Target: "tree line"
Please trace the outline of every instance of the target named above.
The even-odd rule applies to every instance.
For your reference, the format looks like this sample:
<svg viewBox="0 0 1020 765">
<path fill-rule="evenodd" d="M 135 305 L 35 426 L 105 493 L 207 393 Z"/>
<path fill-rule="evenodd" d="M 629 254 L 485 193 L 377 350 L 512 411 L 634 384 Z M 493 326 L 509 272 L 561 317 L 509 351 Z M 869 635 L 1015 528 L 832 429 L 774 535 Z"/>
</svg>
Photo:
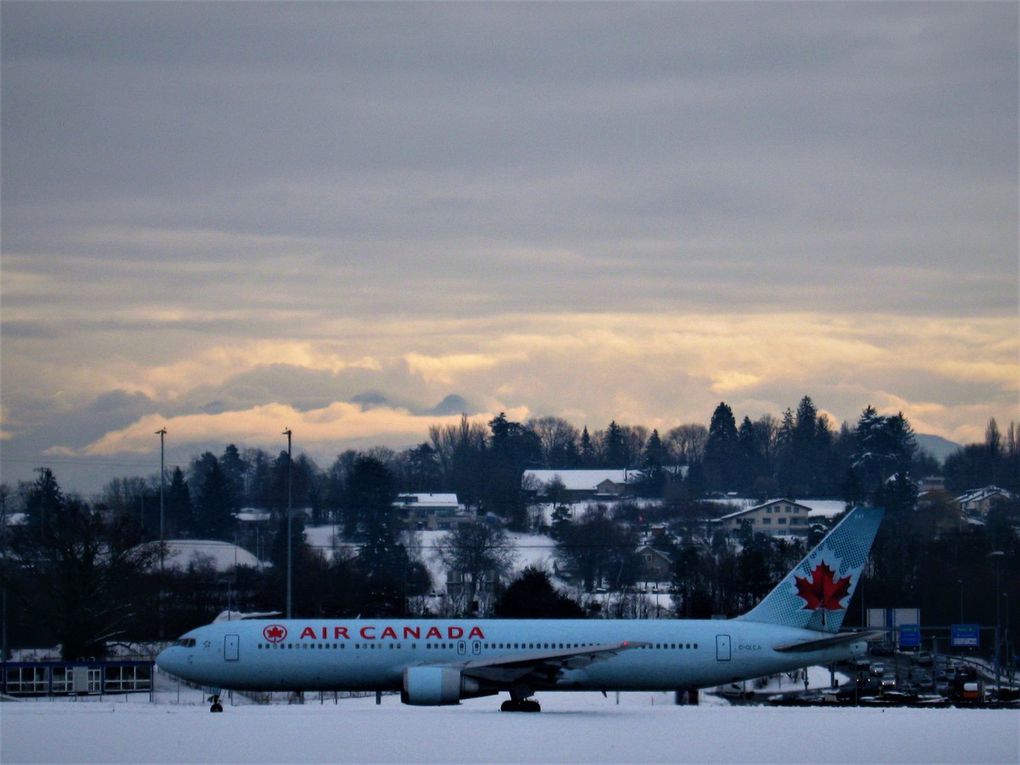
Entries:
<svg viewBox="0 0 1020 765">
<path fill-rule="evenodd" d="M 526 468 L 630 467 L 638 474 L 637 491 L 663 503 L 590 508 L 576 519 L 564 504 L 554 510 L 551 533 L 557 542 L 556 572 L 530 572 L 526 583 L 512 582 L 518 602 L 541 598 L 552 613 L 625 616 L 648 615 L 645 599 L 626 595 L 639 581 L 638 532 L 653 520 L 668 522 L 673 533 L 658 544 L 675 563 L 671 587 L 677 615 L 693 617 L 737 613 L 757 600 L 803 554 L 801 547 L 748 533 L 738 539 L 699 533 L 698 522 L 713 511 L 698 499 L 711 492 L 838 496 L 851 504 L 868 500 L 889 508 L 866 585 L 873 598 L 893 604 L 921 602 L 944 611 L 946 576 L 977 583 L 985 601 L 989 567 L 980 557 L 995 549 L 1016 554 L 1016 506 L 991 514 L 987 526 L 940 532 L 934 520 L 952 515 L 947 496 L 927 498 L 920 514 L 915 476 L 938 472 L 938 463 L 918 450 L 911 427 L 903 415 L 884 416 L 866 407 L 853 427 L 845 423 L 836 431 L 807 396 L 779 419 L 744 417 L 739 428 L 728 404 L 717 405 L 708 428 L 690 423 L 665 433 L 615 423 L 593 433 L 548 416 L 516 424 L 501 414 L 484 426 L 464 418 L 456 425 L 432 426 L 428 441 L 400 452 L 382 448 L 342 452 L 325 471 L 307 457 L 227 446 L 219 456 L 208 451 L 169 472 L 163 499 L 167 538 L 234 539 L 237 512 L 245 506 L 269 509 L 273 520 L 268 567 L 236 570 L 227 580 L 203 562 L 159 574 L 159 478 L 113 480 L 94 503 L 62 492 L 51 470 L 41 467 L 37 481 L 0 489 L 3 512 L 23 511 L 25 523 L 0 528 L 0 581 L 16 604 L 13 634 L 62 642 L 66 656 L 97 655 L 110 640 L 178 634 L 213 617 L 222 606 L 244 611 L 280 610 L 284 589 L 288 488 L 295 507 L 309 508 L 312 524 L 334 523 L 352 545 L 331 555 L 306 543 L 303 512 L 293 516 L 295 613 L 310 616 L 497 613 L 507 588 L 511 549 L 502 527 L 527 528 L 529 495 L 520 479 Z M 494 521 L 466 526 L 447 536 L 437 552 L 445 566 L 463 576 L 459 595 L 436 605 L 430 576 L 412 536 L 400 535 L 404 524 L 394 500 L 404 491 L 455 491 L 463 503 Z M 1015 489 L 1018 457 L 1017 427 L 1011 422 L 1004 436 L 991 421 L 983 444 L 971 444 L 946 461 L 946 486 L 957 488 L 993 481 Z M 552 573 L 576 582 L 587 603 L 549 596 L 538 581 Z M 594 597 L 601 588 L 618 593 L 613 600 Z"/>
</svg>

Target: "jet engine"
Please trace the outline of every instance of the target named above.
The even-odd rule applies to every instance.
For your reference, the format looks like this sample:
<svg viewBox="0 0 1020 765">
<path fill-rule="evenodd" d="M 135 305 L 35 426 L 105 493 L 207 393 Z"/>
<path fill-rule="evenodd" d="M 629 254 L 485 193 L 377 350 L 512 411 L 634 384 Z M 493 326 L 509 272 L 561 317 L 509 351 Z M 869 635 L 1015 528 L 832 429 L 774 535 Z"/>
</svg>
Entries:
<svg viewBox="0 0 1020 765">
<path fill-rule="evenodd" d="M 464 699 L 498 694 L 496 690 L 483 689 L 474 678 L 463 677 L 458 669 L 449 667 L 425 666 L 405 668 L 403 676 L 403 688 L 401 694 L 402 703 L 411 705 L 424 706 L 455 705 Z"/>
</svg>

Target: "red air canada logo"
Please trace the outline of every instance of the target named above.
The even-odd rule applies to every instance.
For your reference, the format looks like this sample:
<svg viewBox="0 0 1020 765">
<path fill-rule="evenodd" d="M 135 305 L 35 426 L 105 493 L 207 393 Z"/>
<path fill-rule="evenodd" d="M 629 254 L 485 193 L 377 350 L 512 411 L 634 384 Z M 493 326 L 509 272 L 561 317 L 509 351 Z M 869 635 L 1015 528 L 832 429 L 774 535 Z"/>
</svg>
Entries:
<svg viewBox="0 0 1020 765">
<path fill-rule="evenodd" d="M 795 580 L 797 591 L 797 595 L 805 601 L 804 609 L 813 611 L 820 609 L 835 611 L 844 609 L 840 601 L 848 596 L 851 580 L 849 576 L 837 580 L 833 578 L 835 573 L 824 561 L 816 566 L 811 575 L 811 580 L 797 576 Z"/>
<path fill-rule="evenodd" d="M 264 628 L 263 633 L 266 640 L 272 643 L 280 643 L 287 637 L 287 628 L 278 624 L 272 624 Z"/>
</svg>

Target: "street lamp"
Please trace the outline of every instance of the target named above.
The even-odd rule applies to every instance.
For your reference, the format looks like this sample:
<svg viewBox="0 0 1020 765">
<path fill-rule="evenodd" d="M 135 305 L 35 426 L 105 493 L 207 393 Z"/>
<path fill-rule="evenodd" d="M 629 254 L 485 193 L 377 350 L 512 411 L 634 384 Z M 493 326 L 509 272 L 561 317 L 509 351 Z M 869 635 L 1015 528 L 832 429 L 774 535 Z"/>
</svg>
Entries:
<svg viewBox="0 0 1020 765">
<path fill-rule="evenodd" d="M 292 615 L 292 478 L 291 459 L 292 431 L 287 427 L 283 432 L 287 437 L 288 446 L 287 453 L 288 494 L 287 515 L 287 545 L 286 606 L 286 618 L 290 619 Z"/>
<path fill-rule="evenodd" d="M 160 544 L 159 548 L 160 564 L 160 587 L 158 616 L 159 640 L 164 640 L 163 606 L 164 563 L 165 553 L 164 496 L 165 470 L 165 437 L 167 431 L 165 426 L 154 433 L 160 437 L 160 495 L 159 518 L 159 534 Z"/>
<path fill-rule="evenodd" d="M 1013 669 L 1013 653 L 1011 649 L 1010 624 L 1009 593 L 1005 591 L 1001 593 L 1005 603 L 1005 617 L 1004 619 L 1005 627 L 1003 631 L 1003 641 L 1006 654 L 1006 673 L 1008 682 L 1012 687 Z"/>
<path fill-rule="evenodd" d="M 1005 555 L 1004 551 L 998 550 L 989 553 L 987 557 L 994 560 L 996 576 L 995 599 L 996 620 L 995 631 L 995 661 L 994 659 L 995 667 L 996 685 L 999 686 L 1000 682 L 1001 669 L 1000 664 L 1000 630 L 1001 620 L 1000 603 L 1001 581 L 1001 561 Z"/>
</svg>

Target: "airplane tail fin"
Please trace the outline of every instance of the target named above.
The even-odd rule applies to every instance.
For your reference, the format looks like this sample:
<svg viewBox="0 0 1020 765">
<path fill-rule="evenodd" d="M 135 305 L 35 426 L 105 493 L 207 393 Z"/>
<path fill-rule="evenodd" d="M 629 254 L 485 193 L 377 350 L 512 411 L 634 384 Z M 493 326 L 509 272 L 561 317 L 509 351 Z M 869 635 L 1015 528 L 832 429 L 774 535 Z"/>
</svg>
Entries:
<svg viewBox="0 0 1020 765">
<path fill-rule="evenodd" d="M 826 632 L 837 632 L 840 628 L 849 602 L 859 580 L 884 513 L 883 508 L 869 507 L 857 507 L 829 532 L 809 554 L 752 610 L 737 618 L 750 621 L 763 622 Z"/>
</svg>

